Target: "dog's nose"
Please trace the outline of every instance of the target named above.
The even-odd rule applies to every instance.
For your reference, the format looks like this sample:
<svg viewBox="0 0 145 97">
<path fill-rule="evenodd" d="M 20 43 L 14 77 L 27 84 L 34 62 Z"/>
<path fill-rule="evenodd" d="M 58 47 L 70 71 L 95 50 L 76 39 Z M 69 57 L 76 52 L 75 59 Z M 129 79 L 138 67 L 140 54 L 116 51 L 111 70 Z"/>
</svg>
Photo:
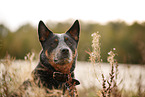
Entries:
<svg viewBox="0 0 145 97">
<path fill-rule="evenodd" d="M 61 52 L 63 54 L 68 54 L 69 52 L 70 51 L 66 48 L 64 49 L 62 49 Z"/>
<path fill-rule="evenodd" d="M 61 58 L 68 58 L 69 56 L 69 49 L 65 48 L 61 50 Z"/>
</svg>

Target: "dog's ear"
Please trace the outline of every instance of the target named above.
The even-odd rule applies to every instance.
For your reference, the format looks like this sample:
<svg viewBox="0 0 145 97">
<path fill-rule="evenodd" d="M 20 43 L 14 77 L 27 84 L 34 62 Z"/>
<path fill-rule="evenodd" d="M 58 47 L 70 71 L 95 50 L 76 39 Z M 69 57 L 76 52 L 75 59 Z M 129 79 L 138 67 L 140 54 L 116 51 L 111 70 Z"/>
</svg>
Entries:
<svg viewBox="0 0 145 97">
<path fill-rule="evenodd" d="M 43 22 L 44 21 L 40 21 L 38 27 L 38 33 L 40 42 L 43 42 L 53 34 L 52 31 L 51 31 L 47 28 Z"/>
<path fill-rule="evenodd" d="M 79 40 L 79 36 L 80 30 L 79 21 L 77 19 L 72 26 L 66 33 L 67 34 L 73 38 L 74 40 L 78 42 Z"/>
</svg>

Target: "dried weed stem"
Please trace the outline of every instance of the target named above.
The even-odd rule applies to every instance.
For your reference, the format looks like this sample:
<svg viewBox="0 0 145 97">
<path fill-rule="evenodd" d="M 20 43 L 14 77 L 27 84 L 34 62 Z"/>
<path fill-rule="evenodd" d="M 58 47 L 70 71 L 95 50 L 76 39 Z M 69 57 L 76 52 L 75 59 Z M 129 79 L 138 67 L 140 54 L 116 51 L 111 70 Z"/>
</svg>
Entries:
<svg viewBox="0 0 145 97">
<path fill-rule="evenodd" d="M 101 35 L 100 37 L 99 32 L 95 33 L 94 33 L 91 35 L 93 39 L 92 42 L 92 46 L 91 44 L 92 48 L 92 52 L 90 51 L 91 52 L 86 52 L 91 56 L 89 58 L 91 62 L 92 66 L 93 64 L 93 69 L 95 76 L 99 82 L 100 82 L 96 73 L 96 68 L 95 70 L 96 66 L 95 65 L 97 62 L 98 66 L 102 67 L 100 65 L 100 59 L 101 61 L 100 57 L 101 59 L 100 52 L 101 54 L 100 49 L 100 39 Z"/>
<path fill-rule="evenodd" d="M 111 70 L 109 74 L 109 79 L 106 79 L 103 73 L 101 71 L 102 79 L 102 92 L 101 92 L 103 97 L 108 97 L 112 96 L 113 92 L 112 92 L 115 87 L 117 92 L 118 88 L 117 90 L 117 84 L 116 80 L 117 82 L 118 69 L 118 65 L 114 57 L 115 57 L 115 53 L 112 51 L 111 51 L 107 54 L 109 55 L 107 59 L 107 60 L 110 64 L 111 68 Z M 101 36 L 100 36 L 98 32 L 97 33 L 93 33 L 92 36 L 93 37 L 92 44 L 92 52 L 87 52 L 90 56 L 90 58 L 89 58 L 91 62 L 94 67 L 94 71 L 95 75 L 99 82 L 100 82 L 96 73 L 95 66 L 96 63 L 98 63 L 100 67 L 101 70 L 100 59 L 101 61 L 100 48 L 100 41 L 99 41 Z M 115 66 L 114 64 L 116 62 L 116 64 Z M 112 49 L 115 50 L 115 48 Z M 97 58 L 97 62 L 96 60 Z M 114 79 L 115 77 L 116 79 Z"/>
</svg>

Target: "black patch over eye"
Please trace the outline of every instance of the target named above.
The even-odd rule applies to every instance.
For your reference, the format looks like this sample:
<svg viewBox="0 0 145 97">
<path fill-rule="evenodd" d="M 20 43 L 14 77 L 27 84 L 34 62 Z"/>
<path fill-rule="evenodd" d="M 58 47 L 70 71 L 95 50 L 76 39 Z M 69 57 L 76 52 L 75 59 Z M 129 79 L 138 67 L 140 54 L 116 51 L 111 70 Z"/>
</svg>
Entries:
<svg viewBox="0 0 145 97">
<path fill-rule="evenodd" d="M 73 45 L 73 41 L 71 40 L 67 37 L 64 38 L 64 39 L 67 45 L 71 47 Z"/>
<path fill-rule="evenodd" d="M 68 46 L 69 46 L 71 50 L 75 52 L 75 50 L 77 46 L 76 42 L 70 37 L 68 36 L 64 36 L 64 40 L 67 45 Z"/>
<path fill-rule="evenodd" d="M 69 46 L 72 46 L 72 42 L 70 40 L 68 43 Z"/>
<path fill-rule="evenodd" d="M 51 42 L 50 45 L 51 47 L 55 48 L 58 44 L 58 39 L 53 39 L 55 40 Z"/>
</svg>

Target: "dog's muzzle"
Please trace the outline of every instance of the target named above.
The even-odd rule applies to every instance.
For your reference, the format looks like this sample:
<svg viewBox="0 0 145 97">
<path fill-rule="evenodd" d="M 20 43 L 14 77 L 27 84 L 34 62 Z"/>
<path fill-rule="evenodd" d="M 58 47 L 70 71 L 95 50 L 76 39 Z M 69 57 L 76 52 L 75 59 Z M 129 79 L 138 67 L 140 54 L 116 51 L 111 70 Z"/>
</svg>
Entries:
<svg viewBox="0 0 145 97">
<path fill-rule="evenodd" d="M 59 50 L 58 50 L 55 55 L 54 58 L 54 62 L 57 64 L 63 65 L 64 64 L 70 63 L 72 60 L 72 53 L 70 49 L 68 48 L 63 48 Z"/>
<path fill-rule="evenodd" d="M 69 56 L 69 49 L 65 48 L 61 50 L 61 54 L 60 58 L 62 59 L 69 58 L 70 54 Z"/>
</svg>

